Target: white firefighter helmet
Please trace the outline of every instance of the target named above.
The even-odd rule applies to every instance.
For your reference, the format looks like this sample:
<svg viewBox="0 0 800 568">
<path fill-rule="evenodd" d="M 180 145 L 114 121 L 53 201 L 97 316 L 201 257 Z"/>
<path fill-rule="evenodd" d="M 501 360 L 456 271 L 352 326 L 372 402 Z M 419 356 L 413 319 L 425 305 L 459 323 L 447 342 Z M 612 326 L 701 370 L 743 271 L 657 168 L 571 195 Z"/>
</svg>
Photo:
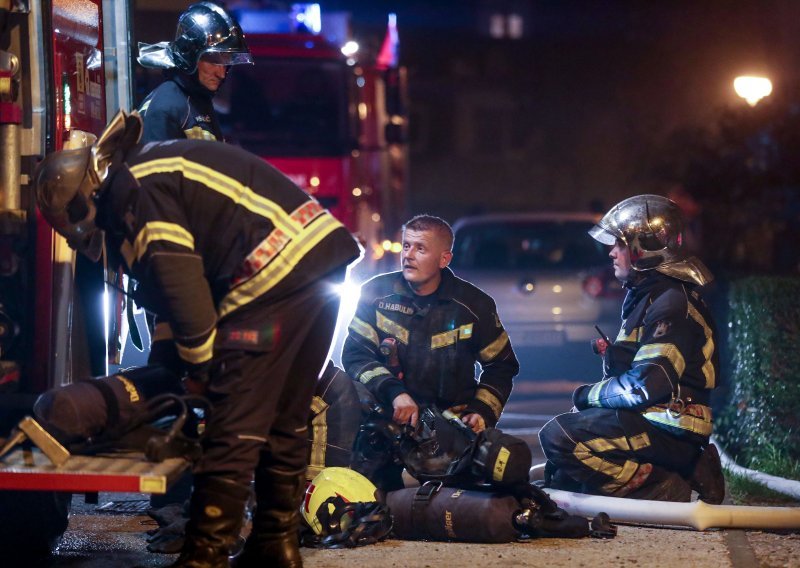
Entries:
<svg viewBox="0 0 800 568">
<path fill-rule="evenodd" d="M 605 245 L 613 245 L 620 239 L 629 249 L 632 269 L 638 272 L 653 270 L 684 281 L 703 285 L 713 280 L 713 276 L 707 267 L 696 257 L 689 255 L 684 238 L 684 220 L 680 209 L 676 203 L 662 196 L 646 194 L 628 198 L 612 207 L 589 232 L 590 236 Z"/>
<path fill-rule="evenodd" d="M 350 503 L 368 503 L 377 501 L 377 489 L 374 484 L 361 474 L 353 470 L 342 467 L 329 467 L 322 470 L 311 482 L 306 491 L 304 500 L 301 506 L 301 515 L 316 535 L 324 535 L 341 530 L 346 530 L 350 518 L 346 515 L 337 515 L 336 509 Z M 328 519 L 336 519 L 336 523 L 331 523 Z"/>
</svg>

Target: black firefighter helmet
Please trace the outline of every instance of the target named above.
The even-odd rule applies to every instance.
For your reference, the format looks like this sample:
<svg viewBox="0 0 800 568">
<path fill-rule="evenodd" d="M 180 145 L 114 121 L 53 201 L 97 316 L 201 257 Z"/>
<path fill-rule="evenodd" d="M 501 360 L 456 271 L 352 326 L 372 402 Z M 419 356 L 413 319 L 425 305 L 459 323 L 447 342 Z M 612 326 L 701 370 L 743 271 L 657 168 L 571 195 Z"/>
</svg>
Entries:
<svg viewBox="0 0 800 568">
<path fill-rule="evenodd" d="M 252 64 L 252 59 L 239 24 L 223 8 L 212 2 L 204 1 L 191 5 L 179 18 L 175 38 L 169 45 L 167 50 L 174 65 L 179 69 L 190 74 L 196 71 L 198 61 L 203 56 L 212 63 L 220 65 Z"/>
</svg>

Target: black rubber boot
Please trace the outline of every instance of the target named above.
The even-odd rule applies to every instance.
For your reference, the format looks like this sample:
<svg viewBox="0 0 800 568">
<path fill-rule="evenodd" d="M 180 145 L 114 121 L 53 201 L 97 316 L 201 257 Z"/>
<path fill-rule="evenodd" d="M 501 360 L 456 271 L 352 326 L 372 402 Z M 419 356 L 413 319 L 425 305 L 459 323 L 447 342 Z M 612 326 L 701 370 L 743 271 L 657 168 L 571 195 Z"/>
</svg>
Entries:
<svg viewBox="0 0 800 568">
<path fill-rule="evenodd" d="M 544 487 L 549 488 L 573 492 L 582 492 L 582 485 L 577 481 L 565 473 L 562 469 L 558 469 L 553 462 L 548 460 L 545 465 L 544 470 Z"/>
<path fill-rule="evenodd" d="M 287 473 L 271 471 L 256 471 L 256 507 L 253 517 L 253 526 L 242 553 L 235 561 L 236 568 L 251 568 L 268 566 L 272 568 L 302 568 L 302 559 L 299 548 L 298 528 L 299 524 L 299 508 L 305 488 L 305 472 Z"/>
<path fill-rule="evenodd" d="M 240 485 L 228 479 L 198 475 L 194 480 L 194 488 L 190 503 L 190 518 L 186 527 L 186 538 L 180 558 L 171 566 L 185 568 L 226 568 L 230 566 L 229 557 L 232 549 L 237 543 L 243 520 L 244 507 L 250 493 L 249 487 Z"/>
<path fill-rule="evenodd" d="M 702 451 L 696 463 L 689 481 L 692 489 L 697 491 L 699 499 L 710 504 L 721 504 L 725 495 L 725 482 L 720 457 L 717 449 L 713 444 L 709 444 Z"/>
<path fill-rule="evenodd" d="M 691 488 L 688 482 L 678 474 L 664 469 L 654 465 L 651 472 L 641 487 L 623 496 L 633 499 L 663 501 L 680 502 L 689 502 L 691 495 Z"/>
</svg>

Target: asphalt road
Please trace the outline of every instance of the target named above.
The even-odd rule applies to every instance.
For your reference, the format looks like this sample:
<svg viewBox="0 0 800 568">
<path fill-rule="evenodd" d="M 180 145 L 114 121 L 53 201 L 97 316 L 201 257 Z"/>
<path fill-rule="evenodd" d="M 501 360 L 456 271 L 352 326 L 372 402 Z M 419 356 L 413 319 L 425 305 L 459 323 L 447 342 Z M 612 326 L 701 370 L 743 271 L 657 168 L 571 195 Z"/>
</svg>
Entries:
<svg viewBox="0 0 800 568">
<path fill-rule="evenodd" d="M 388 540 L 378 544 L 350 550 L 303 549 L 304 562 L 307 568 L 352 568 L 358 566 L 430 567 L 447 565 L 464 566 L 589 566 L 593 568 L 624 565 L 661 566 L 665 565 L 731 567 L 738 568 L 758 566 L 800 568 L 800 531 L 784 534 L 760 531 L 720 530 L 699 531 L 660 527 L 620 526 L 617 537 L 611 540 L 585 539 L 542 539 L 519 543 L 495 545 Z M 175 556 L 150 554 L 145 551 L 145 531 L 153 526 L 153 521 L 143 514 L 117 514 L 99 513 L 95 507 L 83 504 L 81 497 L 76 497 L 68 529 L 55 556 L 43 565 L 100 568 L 125 566 L 156 567 L 169 566 Z M 538 383 L 519 381 L 500 424 L 505 431 L 526 439 L 534 452 L 534 464 L 542 457 L 537 438 L 538 430 L 555 414 L 569 410 L 571 392 L 575 385 L 560 382 Z M 100 504 L 113 500 L 126 501 L 133 507 L 147 504 L 142 494 L 100 495 Z M 30 561 L 19 566 L 34 566 Z"/>
</svg>

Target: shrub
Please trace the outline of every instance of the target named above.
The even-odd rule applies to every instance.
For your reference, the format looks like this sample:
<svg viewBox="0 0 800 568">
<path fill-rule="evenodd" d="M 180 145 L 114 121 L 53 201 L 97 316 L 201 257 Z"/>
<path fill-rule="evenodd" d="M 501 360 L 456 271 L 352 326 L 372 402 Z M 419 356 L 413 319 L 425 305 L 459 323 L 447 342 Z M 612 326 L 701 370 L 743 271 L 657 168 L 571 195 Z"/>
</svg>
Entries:
<svg viewBox="0 0 800 568">
<path fill-rule="evenodd" d="M 797 478 L 800 471 L 800 368 L 800 279 L 787 277 L 750 277 L 731 283 L 729 297 L 729 339 L 732 358 L 729 402 L 717 420 L 717 436 L 729 452 L 743 465 L 777 475 Z"/>
</svg>

